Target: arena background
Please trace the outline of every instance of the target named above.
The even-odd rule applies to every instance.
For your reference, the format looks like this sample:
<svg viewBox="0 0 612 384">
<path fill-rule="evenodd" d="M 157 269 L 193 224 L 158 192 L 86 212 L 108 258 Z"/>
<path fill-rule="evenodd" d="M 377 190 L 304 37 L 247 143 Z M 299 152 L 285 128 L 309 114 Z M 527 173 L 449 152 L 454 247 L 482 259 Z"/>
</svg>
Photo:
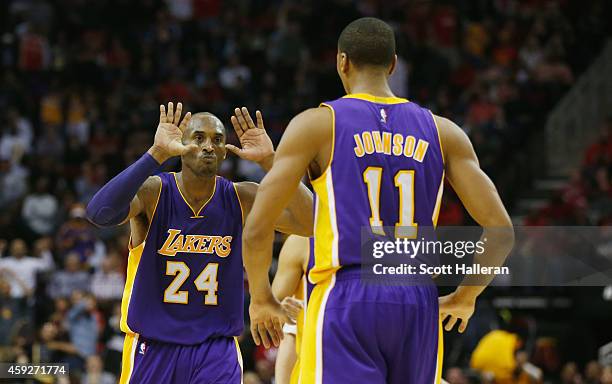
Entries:
<svg viewBox="0 0 612 384">
<path fill-rule="evenodd" d="M 152 144 L 160 103 L 182 101 L 191 112 L 211 111 L 222 119 L 229 131 L 231 110 L 238 105 L 262 110 L 268 132 L 276 144 L 293 114 L 344 94 L 335 69 L 336 41 L 343 26 L 362 15 L 377 16 L 389 22 L 396 29 L 399 63 L 391 81 L 394 92 L 457 122 L 468 132 L 485 171 L 492 177 L 517 225 L 554 225 L 609 226 L 612 221 L 612 44 L 610 40 L 611 2 L 603 0 L 561 1 L 530 0 L 418 1 L 348 0 L 307 1 L 135 0 L 93 1 L 79 0 L 4 0 L 0 5 L 0 116 L 5 116 L 0 132 L 0 362 L 68 362 L 73 382 L 114 382 L 119 373 L 123 339 L 118 326 L 119 300 L 123 289 L 129 228 L 96 229 L 85 220 L 83 206 L 106 181 L 139 157 Z M 612 287 L 520 287 L 488 289 L 478 302 L 477 311 L 465 335 L 445 334 L 445 376 L 451 384 L 492 382 L 469 364 L 474 349 L 490 331 L 502 330 L 521 338 L 523 345 L 512 363 L 519 373 L 506 383 L 612 383 L 612 351 L 600 348 L 612 341 Z M 245 383 L 272 383 L 275 350 L 256 348 L 247 334 L 240 338 L 245 367 Z M 233 180 L 260 180 L 263 174 L 257 166 L 230 156 L 223 165 L 222 175 Z M 472 224 L 448 185 L 440 218 L 442 225 Z M 493 361 L 515 347 L 495 342 L 484 347 Z M 543 380 L 531 380 L 520 369 L 539 368 Z M 612 239 L 602 245 L 602 254 L 612 259 Z M 232 132 L 230 142 L 238 143 Z"/>
</svg>

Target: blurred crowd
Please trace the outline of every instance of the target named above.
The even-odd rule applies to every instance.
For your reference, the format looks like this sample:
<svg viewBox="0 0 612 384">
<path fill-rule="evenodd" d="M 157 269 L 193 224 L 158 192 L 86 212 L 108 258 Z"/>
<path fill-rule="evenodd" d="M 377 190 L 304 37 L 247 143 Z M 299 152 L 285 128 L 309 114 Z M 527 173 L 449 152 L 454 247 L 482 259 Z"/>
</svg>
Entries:
<svg viewBox="0 0 612 384">
<path fill-rule="evenodd" d="M 321 0 L 312 2 L 247 0 L 99 0 L 5 0 L 0 6 L 0 112 L 8 119 L 0 127 L 0 261 L 0 361 L 67 362 L 83 383 L 112 383 L 118 375 L 123 339 L 119 330 L 120 298 L 123 290 L 128 238 L 125 228 L 97 230 L 84 219 L 84 205 L 106 181 L 145 152 L 152 143 L 160 102 L 182 101 L 191 112 L 211 111 L 227 124 L 232 108 L 242 106 L 262 110 L 267 130 L 276 144 L 290 118 L 300 111 L 344 94 L 335 71 L 336 39 L 344 25 L 361 16 L 377 16 L 391 22 L 397 33 L 399 63 L 391 81 L 393 91 L 456 121 L 469 134 L 485 171 L 493 178 L 510 207 L 536 174 L 533 164 L 547 113 L 598 53 L 609 31 L 610 4 L 605 1 L 536 0 L 444 1 Z M 605 121 L 601 139 L 588 149 L 583 165 L 560 195 L 547 208 L 528 217 L 529 224 L 609 224 L 610 196 L 611 123 Z M 242 337 L 246 384 L 271 383 L 275 352 L 255 348 L 249 337 Z M 259 180 L 264 173 L 255 165 L 230 156 L 220 173 L 233 180 Z M 447 225 L 468 222 L 463 210 L 448 187 L 439 221 Z M 580 375 L 574 364 L 573 378 L 563 383 L 597 383 L 591 374 Z M 467 382 L 457 371 L 447 373 L 452 384 Z M 609 383 L 609 369 L 603 369 L 599 383 Z M 236 144 L 236 137 L 230 133 L 229 141 Z"/>
</svg>

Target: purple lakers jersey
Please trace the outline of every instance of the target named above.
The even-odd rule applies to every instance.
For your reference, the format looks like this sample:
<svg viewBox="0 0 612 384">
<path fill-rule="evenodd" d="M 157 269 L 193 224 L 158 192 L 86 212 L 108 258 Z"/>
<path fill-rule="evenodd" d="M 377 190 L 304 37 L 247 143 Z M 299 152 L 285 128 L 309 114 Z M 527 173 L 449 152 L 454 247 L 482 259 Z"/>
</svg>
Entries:
<svg viewBox="0 0 612 384">
<path fill-rule="evenodd" d="M 308 277 L 314 283 L 324 281 L 342 266 L 361 265 L 360 242 L 363 227 L 375 234 L 416 239 L 418 226 L 431 227 L 436 225 L 443 188 L 444 164 L 438 131 L 431 112 L 405 99 L 394 97 L 376 97 L 365 94 L 353 94 L 321 105 L 331 108 L 333 115 L 333 141 L 330 162 L 320 177 L 311 182 L 315 191 L 314 266 Z"/>
<path fill-rule="evenodd" d="M 174 173 L 163 173 L 158 175 L 161 179 L 161 188 L 153 216 L 144 242 L 130 250 L 126 283 L 121 306 L 121 331 L 164 342 L 180 344 L 197 344 L 218 336 L 239 336 L 243 331 L 243 266 L 241 254 L 242 212 L 236 189 L 233 183 L 221 177 L 216 177 L 214 192 L 208 202 L 196 213 L 182 196 Z"/>
</svg>

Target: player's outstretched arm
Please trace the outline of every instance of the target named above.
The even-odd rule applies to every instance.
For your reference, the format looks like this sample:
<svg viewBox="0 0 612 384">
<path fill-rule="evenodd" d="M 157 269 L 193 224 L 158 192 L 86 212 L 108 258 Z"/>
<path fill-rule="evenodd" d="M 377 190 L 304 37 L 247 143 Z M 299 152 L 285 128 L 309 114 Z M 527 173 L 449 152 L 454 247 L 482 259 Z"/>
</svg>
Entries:
<svg viewBox="0 0 612 384">
<path fill-rule="evenodd" d="M 99 226 L 112 226 L 121 224 L 134 217 L 144 212 L 144 207 L 151 206 L 161 184 L 159 177 L 150 177 L 159 170 L 160 165 L 171 157 L 178 156 L 198 148 L 194 145 L 185 146 L 181 143 L 182 133 L 186 128 L 191 118 L 191 113 L 187 113 L 180 124 L 182 109 L 182 104 L 178 102 L 176 114 L 173 107 L 173 103 L 169 103 L 167 113 L 164 105 L 160 105 L 160 118 L 153 146 L 139 159 L 129 167 L 113 178 L 97 192 L 87 206 L 87 217 L 93 223 Z"/>
<path fill-rule="evenodd" d="M 259 164 L 264 170 L 269 171 L 272 167 L 274 160 L 274 150 L 272 142 L 266 132 L 261 111 L 256 111 L 257 126 L 253 121 L 247 109 L 248 108 L 235 108 L 231 121 L 235 131 L 240 141 L 241 149 L 228 143 L 226 148 L 242 158 Z M 313 225 L 312 192 L 301 182 L 299 187 L 287 207 L 282 212 L 275 224 L 275 229 L 284 233 L 306 236 L 311 235 Z M 248 217 L 257 193 L 259 184 L 251 182 L 241 182 L 236 184 L 237 189 L 244 212 L 245 218 Z"/>
<path fill-rule="evenodd" d="M 473 147 L 464 131 L 451 121 L 442 117 L 434 116 L 439 129 L 444 155 L 446 176 L 454 190 L 472 218 L 483 228 L 484 252 L 476 255 L 473 260 L 475 264 L 493 267 L 502 265 L 512 248 L 514 241 L 514 233 L 511 220 L 492 181 L 481 169 Z M 476 275 L 466 278 L 453 294 L 440 298 L 440 312 L 443 319 L 450 317 L 445 327 L 447 331 L 452 329 L 457 321 L 462 320 L 458 330 L 463 333 L 473 312 L 476 298 L 490 282 L 494 276 L 490 275 Z"/>
<path fill-rule="evenodd" d="M 268 275 L 272 257 L 272 249 L 275 223 L 294 195 L 309 165 L 317 156 L 321 147 L 330 139 L 332 130 L 332 112 L 327 108 L 317 108 L 302 112 L 291 121 L 278 147 L 272 168 L 262 181 L 243 232 L 243 258 L 248 278 L 251 297 L 250 315 L 251 319 L 251 331 L 256 344 L 263 343 L 266 347 L 270 346 L 270 336 L 276 346 L 282 336 L 282 323 L 287 320 L 277 300 L 273 296 Z"/>
</svg>

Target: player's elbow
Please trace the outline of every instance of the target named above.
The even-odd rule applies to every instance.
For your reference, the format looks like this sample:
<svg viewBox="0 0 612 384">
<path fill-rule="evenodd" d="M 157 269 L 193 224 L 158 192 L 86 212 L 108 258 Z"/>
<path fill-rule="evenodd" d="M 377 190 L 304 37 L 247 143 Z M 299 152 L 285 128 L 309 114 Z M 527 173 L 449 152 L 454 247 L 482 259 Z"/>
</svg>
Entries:
<svg viewBox="0 0 612 384">
<path fill-rule="evenodd" d="M 86 208 L 86 218 L 93 224 L 100 227 L 105 227 L 118 225 L 122 223 L 127 216 L 129 212 L 129 207 L 126 211 L 125 209 L 118 212 L 118 211 L 107 206 L 99 207 L 95 200 L 89 202 Z"/>
</svg>

